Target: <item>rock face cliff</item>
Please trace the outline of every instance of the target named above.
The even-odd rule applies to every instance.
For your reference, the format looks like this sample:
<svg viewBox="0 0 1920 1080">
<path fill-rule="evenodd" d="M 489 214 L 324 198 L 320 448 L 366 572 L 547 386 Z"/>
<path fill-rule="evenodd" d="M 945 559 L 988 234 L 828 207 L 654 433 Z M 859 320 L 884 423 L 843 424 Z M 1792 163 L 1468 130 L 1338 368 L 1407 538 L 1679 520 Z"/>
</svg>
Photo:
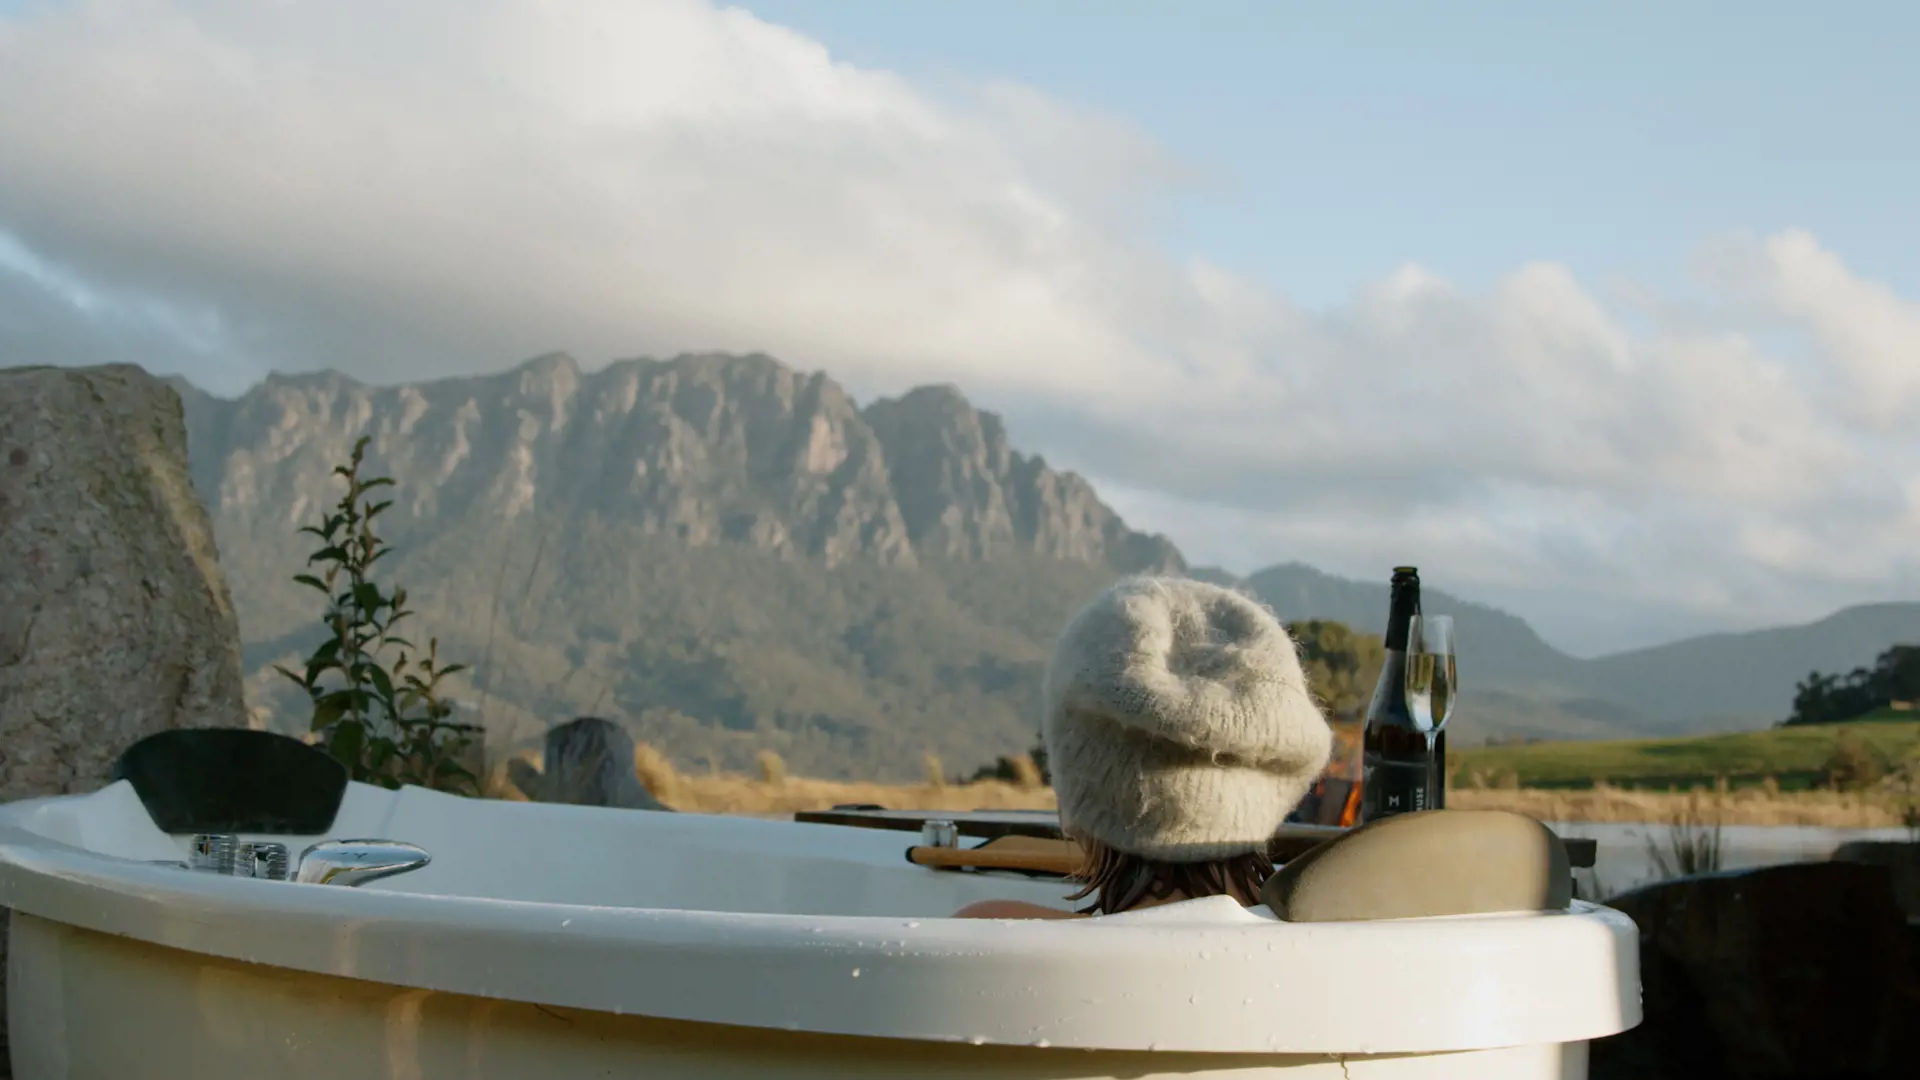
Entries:
<svg viewBox="0 0 1920 1080">
<path fill-rule="evenodd" d="M 617 362 L 587 374 L 567 355 L 553 353 L 501 374 L 377 388 L 332 373 L 271 378 L 236 400 L 218 400 L 179 382 L 194 436 L 194 476 L 218 519 L 251 529 L 302 520 L 333 497 L 328 472 L 361 433 L 371 435 L 370 466 L 394 478 L 401 496 L 391 518 L 443 528 L 462 521 L 591 516 L 694 546 L 734 544 L 836 566 L 854 558 L 910 567 L 927 555 L 975 562 L 1018 551 L 1130 571 L 1172 571 L 1185 565 L 1169 540 L 1131 531 L 1082 478 L 1012 450 L 998 416 L 974 409 L 953 387 L 931 387 L 862 408 L 825 374 L 797 372 L 766 356 L 707 355 Z"/>
<path fill-rule="evenodd" d="M 954 386 L 918 388 L 900 398 L 877 401 L 861 414 L 886 452 L 893 495 L 916 550 L 960 559 L 983 560 L 1014 550 L 1081 562 L 1105 563 L 1123 571 L 1174 572 L 1185 568 L 1184 561 L 1167 537 L 1134 532 L 1098 498 L 1090 484 L 1076 474 L 1055 472 L 1041 459 L 1012 450 L 999 416 L 974 409 Z"/>
<path fill-rule="evenodd" d="M 303 731 L 298 700 L 270 666 L 304 657 L 319 628 L 313 595 L 289 582 L 315 545 L 297 532 L 340 498 L 332 472 L 362 434 L 370 437 L 367 471 L 396 481 L 380 529 L 396 550 L 380 571 L 413 596 L 412 638 L 439 637 L 443 656 L 474 666 L 455 693 L 481 713 L 491 747 L 538 746 L 546 725 L 584 714 L 609 716 L 684 764 L 750 768 L 759 749 L 781 752 L 797 774 L 918 777 L 928 750 L 964 769 L 1032 745 L 1041 670 L 1053 636 L 1077 606 L 1124 572 L 1181 570 L 1181 555 L 1167 539 L 1131 530 L 1083 479 L 1013 450 L 1000 420 L 944 386 L 862 406 L 826 374 L 798 372 L 766 356 L 704 355 L 616 362 L 591 372 L 555 353 L 498 374 L 376 387 L 331 372 L 269 379 L 234 400 L 217 399 L 175 380 L 185 405 L 195 485 L 209 505 L 244 632 L 249 696 L 279 730 Z"/>
</svg>

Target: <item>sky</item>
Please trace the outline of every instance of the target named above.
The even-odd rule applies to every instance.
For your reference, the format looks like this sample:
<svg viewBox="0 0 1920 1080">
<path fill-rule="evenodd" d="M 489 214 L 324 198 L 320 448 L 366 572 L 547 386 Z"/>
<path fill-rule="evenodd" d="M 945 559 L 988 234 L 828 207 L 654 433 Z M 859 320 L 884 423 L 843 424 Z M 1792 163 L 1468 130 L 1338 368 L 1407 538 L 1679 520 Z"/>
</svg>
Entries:
<svg viewBox="0 0 1920 1080">
<path fill-rule="evenodd" d="M 863 398 L 946 381 L 1007 418 L 1015 444 L 1088 476 L 1133 525 L 1170 534 L 1192 560 L 1242 571 L 1290 560 L 1365 579 L 1412 560 L 1431 586 L 1515 610 L 1561 647 L 1587 655 L 1709 630 L 1812 620 L 1850 603 L 1920 598 L 1920 139 L 1919 7 L 1908 4 L 1509 4 L 787 0 L 477 0 L 0 2 L 0 363 L 133 361 L 235 395 L 269 372 L 332 367 L 378 383 L 494 370 L 560 348 L 588 363 L 689 350 L 761 350 L 834 376 Z"/>
</svg>

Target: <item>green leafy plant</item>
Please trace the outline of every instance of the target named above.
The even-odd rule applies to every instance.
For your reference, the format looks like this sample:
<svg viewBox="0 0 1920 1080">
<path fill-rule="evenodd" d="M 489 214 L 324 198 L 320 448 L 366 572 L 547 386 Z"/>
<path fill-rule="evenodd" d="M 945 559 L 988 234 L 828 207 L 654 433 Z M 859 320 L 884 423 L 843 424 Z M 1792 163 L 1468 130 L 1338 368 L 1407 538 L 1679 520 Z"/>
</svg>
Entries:
<svg viewBox="0 0 1920 1080">
<path fill-rule="evenodd" d="M 1829 787 L 1837 791 L 1861 791 L 1871 788 L 1888 773 L 1888 764 L 1885 754 L 1855 731 L 1843 730 L 1834 739 L 1831 751 L 1823 767 Z"/>
<path fill-rule="evenodd" d="M 1884 784 L 1894 799 L 1894 807 L 1900 815 L 1902 823 L 1908 832 L 1910 843 L 1920 845 L 1920 747 L 1910 752 L 1892 774 L 1887 777 Z"/>
<path fill-rule="evenodd" d="M 361 476 L 368 436 L 356 441 L 349 462 L 332 470 L 346 482 L 346 492 L 317 525 L 303 526 L 300 531 L 317 537 L 323 545 L 306 560 L 309 568 L 319 565 L 318 573 L 300 573 L 292 579 L 328 598 L 323 620 L 330 633 L 298 671 L 276 664 L 277 671 L 302 687 L 312 703 L 311 729 L 331 755 L 347 766 L 353 779 L 394 789 L 405 784 L 478 795 L 479 778 L 459 762 L 471 739 L 469 726 L 451 721 L 454 704 L 443 696 L 439 683 L 466 665 L 439 663 L 436 639 L 430 639 L 424 654 L 393 628 L 409 615 L 404 587 L 385 591 L 371 577 L 375 564 L 393 550 L 375 532 L 375 520 L 392 502 L 374 500 L 371 493 L 393 484 L 390 478 Z M 384 659 L 389 653 L 398 655 L 389 668 Z"/>
</svg>

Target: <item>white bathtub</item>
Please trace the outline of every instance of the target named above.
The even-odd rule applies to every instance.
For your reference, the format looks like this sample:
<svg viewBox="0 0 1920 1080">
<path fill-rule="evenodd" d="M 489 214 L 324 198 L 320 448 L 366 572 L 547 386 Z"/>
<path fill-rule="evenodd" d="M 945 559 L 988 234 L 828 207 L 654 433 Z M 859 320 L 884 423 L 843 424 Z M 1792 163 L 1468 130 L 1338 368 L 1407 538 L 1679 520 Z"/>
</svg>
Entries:
<svg viewBox="0 0 1920 1080">
<path fill-rule="evenodd" d="M 13 910 L 8 976 L 9 1029 L 19 1080 L 302 1080 L 306 1078 L 847 1077 L 1475 1077 L 1584 1077 L 1587 1042 L 1640 1021 L 1636 928 L 1621 913 L 1582 903 L 1565 912 L 1343 924 L 1289 924 L 1217 897 L 1089 921 L 957 921 L 943 916 L 970 900 L 1003 896 L 1065 906 L 1061 882 L 921 869 L 903 858 L 914 834 L 778 821 L 473 800 L 352 784 L 329 837 L 407 840 L 433 854 L 429 867 L 355 888 L 223 877 L 146 862 L 186 858 L 186 838 L 162 834 L 124 781 L 91 794 L 0 805 L 0 903 Z M 297 852 L 315 837 L 277 838 Z"/>
</svg>

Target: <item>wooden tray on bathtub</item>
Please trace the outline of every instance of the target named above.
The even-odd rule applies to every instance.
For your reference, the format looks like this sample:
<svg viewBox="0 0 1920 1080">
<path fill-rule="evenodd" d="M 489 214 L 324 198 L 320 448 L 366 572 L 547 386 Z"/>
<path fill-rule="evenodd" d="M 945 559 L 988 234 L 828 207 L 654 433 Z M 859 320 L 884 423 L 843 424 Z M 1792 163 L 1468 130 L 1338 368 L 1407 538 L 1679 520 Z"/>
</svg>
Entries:
<svg viewBox="0 0 1920 1080">
<path fill-rule="evenodd" d="M 1009 871 L 1046 877 L 1067 877 L 1083 867 L 1083 852 L 1077 843 L 1062 839 L 1048 839 L 1019 835 L 1006 835 L 986 842 L 976 847 L 945 847 L 913 846 L 906 849 L 906 858 L 911 863 L 936 869 Z"/>
<path fill-rule="evenodd" d="M 958 835 L 991 841 L 1003 837 L 1016 836 L 1058 841 L 1063 839 L 1055 810 L 992 810 L 952 811 L 890 810 L 878 806 L 840 807 L 823 811 L 801 811 L 794 814 L 795 821 L 903 831 L 918 833 L 927 820 L 954 821 Z M 1276 862 L 1286 861 L 1348 830 L 1337 826 L 1289 823 L 1280 827 L 1269 848 Z M 1572 868 L 1593 868 L 1597 854 L 1597 842 L 1591 838 L 1562 838 Z"/>
</svg>

